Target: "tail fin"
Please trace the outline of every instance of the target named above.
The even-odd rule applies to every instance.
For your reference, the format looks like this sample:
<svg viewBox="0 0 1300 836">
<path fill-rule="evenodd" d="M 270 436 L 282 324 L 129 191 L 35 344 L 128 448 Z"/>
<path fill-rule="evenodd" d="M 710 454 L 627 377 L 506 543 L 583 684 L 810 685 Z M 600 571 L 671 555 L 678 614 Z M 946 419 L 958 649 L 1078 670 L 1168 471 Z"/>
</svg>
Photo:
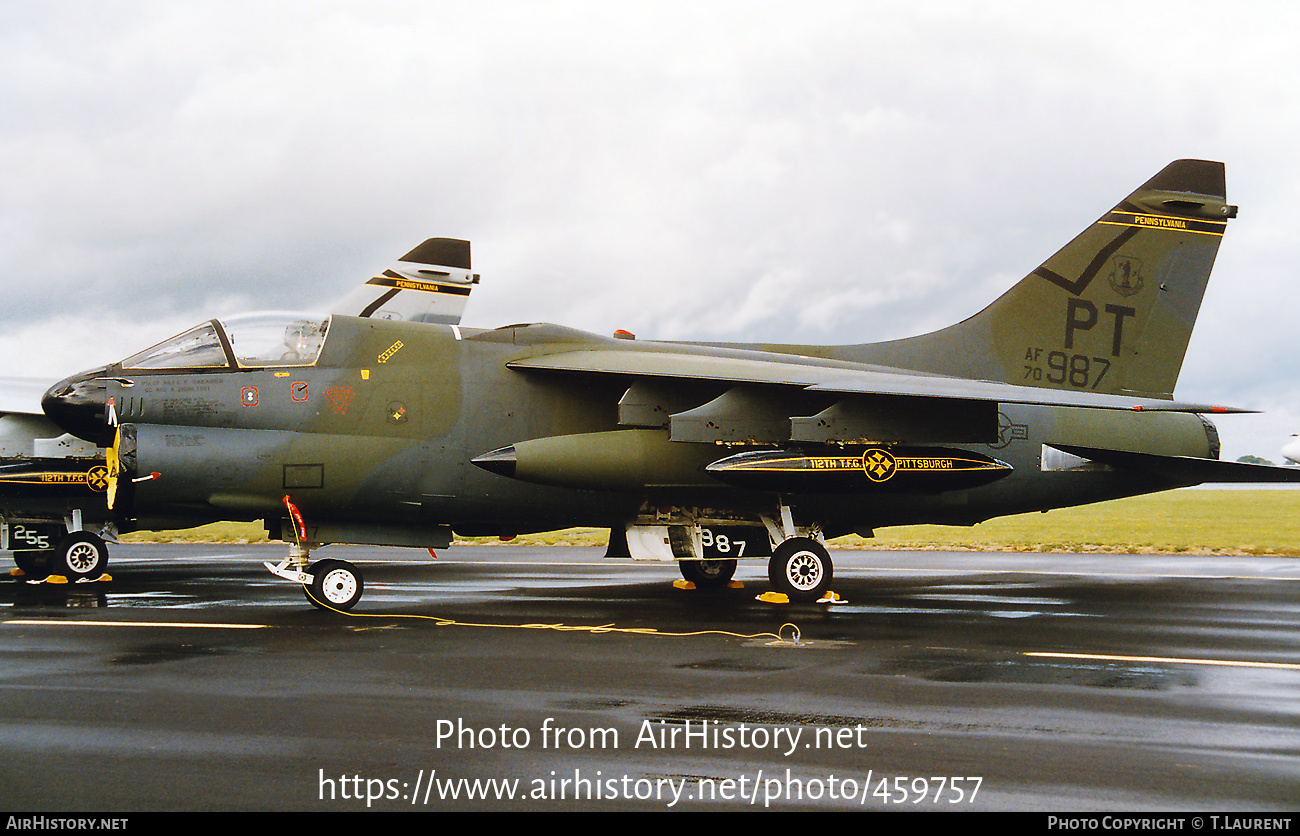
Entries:
<svg viewBox="0 0 1300 836">
<path fill-rule="evenodd" d="M 1236 207 L 1227 204 L 1223 163 L 1197 160 L 1178 160 L 1163 169 L 983 311 L 958 324 L 927 335 L 900 340 L 839 348 L 835 357 L 965 377 L 1041 387 L 1165 398 L 1172 394 L 1227 220 L 1236 216 Z"/>
<path fill-rule="evenodd" d="M 330 312 L 352 316 L 452 324 L 458 324 L 473 285 L 478 283 L 480 275 L 470 272 L 470 241 L 431 237 L 405 255 L 398 262 L 332 306 Z"/>
</svg>

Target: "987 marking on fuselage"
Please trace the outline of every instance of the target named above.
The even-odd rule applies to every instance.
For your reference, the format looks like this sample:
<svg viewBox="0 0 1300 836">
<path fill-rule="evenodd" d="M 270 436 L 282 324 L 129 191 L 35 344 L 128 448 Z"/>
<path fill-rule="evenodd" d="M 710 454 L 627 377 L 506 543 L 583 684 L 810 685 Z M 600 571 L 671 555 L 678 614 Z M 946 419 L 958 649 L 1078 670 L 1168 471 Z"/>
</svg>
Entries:
<svg viewBox="0 0 1300 836">
<path fill-rule="evenodd" d="M 1040 347 L 1026 348 L 1023 378 L 1024 382 L 1039 383 L 1067 384 L 1078 389 L 1097 389 L 1111 367 L 1111 361 L 1107 358 L 1077 354 L 1071 354 L 1058 350 L 1046 352 Z"/>
<path fill-rule="evenodd" d="M 753 526 L 719 526 L 705 527 L 700 528 L 702 555 L 705 559 L 737 559 L 747 557 L 770 556 L 771 549 L 765 529 Z"/>
</svg>

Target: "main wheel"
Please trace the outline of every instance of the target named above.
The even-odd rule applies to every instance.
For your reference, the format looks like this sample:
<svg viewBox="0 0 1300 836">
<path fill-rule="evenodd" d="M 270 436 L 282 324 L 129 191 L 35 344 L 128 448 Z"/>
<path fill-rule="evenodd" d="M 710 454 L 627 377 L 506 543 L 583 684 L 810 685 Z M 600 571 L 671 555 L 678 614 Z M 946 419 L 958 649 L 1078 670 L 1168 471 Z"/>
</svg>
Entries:
<svg viewBox="0 0 1300 836">
<path fill-rule="evenodd" d="M 683 579 L 691 582 L 699 589 L 719 588 L 726 585 L 733 577 L 737 567 L 737 560 L 683 560 L 678 562 Z"/>
<path fill-rule="evenodd" d="M 52 552 L 48 550 L 13 550 L 13 559 L 18 568 L 30 579 L 37 580 L 42 579 L 50 574 L 50 556 Z"/>
<path fill-rule="evenodd" d="M 358 568 L 354 565 L 345 561 L 327 559 L 319 561 L 309 568 L 309 572 L 313 577 L 312 583 L 304 589 L 310 602 L 319 609 L 350 610 L 362 596 L 364 586 L 362 576 Z"/>
<path fill-rule="evenodd" d="M 63 574 L 70 580 L 82 578 L 96 578 L 103 574 L 108 562 L 108 550 L 103 540 L 95 535 L 83 531 L 71 533 L 61 539 L 52 556 L 50 573 Z"/>
<path fill-rule="evenodd" d="M 820 542 L 811 538 L 798 537 L 785 540 L 775 548 L 769 563 L 769 578 L 776 591 L 784 593 L 793 600 L 812 601 L 819 599 L 831 583 L 833 570 L 828 551 Z"/>
</svg>

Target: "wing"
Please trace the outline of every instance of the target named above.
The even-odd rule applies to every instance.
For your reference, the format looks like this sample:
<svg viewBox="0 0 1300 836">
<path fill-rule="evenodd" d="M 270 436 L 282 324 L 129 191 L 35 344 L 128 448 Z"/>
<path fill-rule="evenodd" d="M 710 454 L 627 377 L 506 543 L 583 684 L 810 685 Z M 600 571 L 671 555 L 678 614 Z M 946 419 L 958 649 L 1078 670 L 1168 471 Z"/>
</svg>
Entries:
<svg viewBox="0 0 1300 836">
<path fill-rule="evenodd" d="M 737 441 L 835 443 L 857 442 L 990 443 L 998 438 L 998 403 L 1009 403 L 1091 409 L 1200 413 L 1219 413 L 1247 411 L 1223 406 L 1079 391 L 1065 391 L 904 371 L 880 366 L 715 347 L 657 343 L 621 346 L 619 341 L 584 335 L 605 342 L 605 346 L 534 354 L 509 361 L 508 367 L 525 373 L 612 376 L 628 380 L 629 387 L 619 405 L 619 423 L 630 426 L 670 426 L 672 441 L 733 442 Z M 723 392 L 700 406 L 681 396 L 682 387 L 700 383 L 722 384 Z M 535 330 L 533 338 L 547 339 L 542 332 L 554 326 L 524 326 L 517 331 Z M 552 334 L 552 338 L 573 340 L 575 335 Z"/>
<path fill-rule="evenodd" d="M 41 408 L 41 397 L 54 381 L 34 378 L 0 377 L 0 457 L 18 457 L 72 455 L 93 455 L 94 446 L 72 438 L 47 417 Z"/>
<path fill-rule="evenodd" d="M 973 380 L 895 370 L 884 367 L 847 363 L 805 364 L 777 359 L 724 357 L 701 354 L 665 354 L 656 352 L 586 350 L 532 357 L 509 362 L 510 368 L 546 371 L 582 372 L 669 378 L 687 378 L 738 383 L 794 385 L 814 392 L 952 398 L 997 402 L 1147 411 L 1164 411 L 1198 413 L 1236 413 L 1253 411 L 1217 405 L 1076 391 L 1048 390 L 990 381 Z"/>
</svg>

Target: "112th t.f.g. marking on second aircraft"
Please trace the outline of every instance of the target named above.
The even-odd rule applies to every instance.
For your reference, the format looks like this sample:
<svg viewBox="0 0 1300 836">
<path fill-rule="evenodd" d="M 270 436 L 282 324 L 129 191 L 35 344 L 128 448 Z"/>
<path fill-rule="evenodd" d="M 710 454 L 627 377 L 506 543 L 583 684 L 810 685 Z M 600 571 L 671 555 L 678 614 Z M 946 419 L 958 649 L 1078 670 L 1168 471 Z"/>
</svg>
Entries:
<svg viewBox="0 0 1300 836">
<path fill-rule="evenodd" d="M 109 472 L 107 467 L 103 466 L 94 466 L 86 473 L 86 483 L 92 491 L 101 492 L 107 489 L 109 481 Z"/>
</svg>

